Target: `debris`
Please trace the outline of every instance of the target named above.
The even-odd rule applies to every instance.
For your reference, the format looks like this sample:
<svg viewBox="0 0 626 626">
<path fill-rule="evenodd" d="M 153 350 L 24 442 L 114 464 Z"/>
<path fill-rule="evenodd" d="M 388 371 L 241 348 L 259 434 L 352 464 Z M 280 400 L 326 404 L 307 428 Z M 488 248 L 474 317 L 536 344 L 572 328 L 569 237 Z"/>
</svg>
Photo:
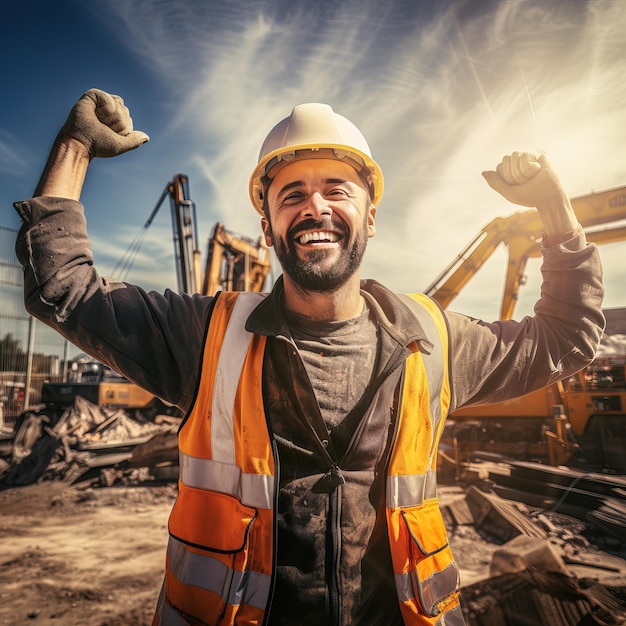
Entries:
<svg viewBox="0 0 626 626">
<path fill-rule="evenodd" d="M 461 589 L 462 606 L 468 626 L 517 626 L 524 624 L 543 626 L 626 625 L 626 561 L 616 554 L 608 554 L 593 545 L 583 536 L 590 531 L 590 519 L 581 520 L 555 511 L 508 500 L 495 493 L 481 490 L 475 484 L 466 488 L 465 507 L 458 498 L 442 507 L 442 513 L 450 529 L 451 541 L 455 538 L 457 525 L 468 524 L 467 511 L 471 513 L 474 526 L 482 538 L 499 546 L 492 551 L 487 573 L 481 579 L 471 575 L 471 582 Z M 483 482 L 484 489 L 496 487 Z"/>
<path fill-rule="evenodd" d="M 465 616 L 468 626 L 518 626 L 525 624 L 536 626 L 623 626 L 626 622 L 626 610 L 624 590 L 611 590 L 597 583 L 577 580 L 557 572 L 526 570 L 521 572 L 507 573 L 462 589 L 461 598 Z"/>
<path fill-rule="evenodd" d="M 494 494 L 488 494 L 480 490 L 475 486 L 471 486 L 467 495 L 467 503 L 473 515 L 476 527 L 492 537 L 499 543 L 504 543 L 520 534 L 545 539 L 546 533 L 532 521 L 528 517 L 528 509 L 521 504 L 504 499 Z"/>
<path fill-rule="evenodd" d="M 555 467 L 529 462 L 509 462 L 509 475 L 496 472 L 489 472 L 489 478 L 495 491 L 506 498 L 554 511 L 560 511 L 578 519 L 590 522 L 598 528 L 599 534 L 606 537 L 606 543 L 626 552 L 626 476 L 583 472 L 568 467 Z"/>
<path fill-rule="evenodd" d="M 166 464 L 178 464 L 178 437 L 175 429 L 168 427 L 168 429 L 155 435 L 145 442 L 136 446 L 129 460 L 129 467 L 155 466 Z"/>
<path fill-rule="evenodd" d="M 523 571 L 531 568 L 543 571 L 556 572 L 567 575 L 568 573 L 561 555 L 554 545 L 547 540 L 523 535 L 519 535 L 494 551 L 490 566 L 490 576 L 495 576 L 506 573 Z"/>
<path fill-rule="evenodd" d="M 120 466 L 130 460 L 136 447 L 147 442 L 155 435 L 172 431 L 172 416 L 161 416 L 160 423 L 148 418 L 140 410 L 130 413 L 121 409 L 106 409 L 77 395 L 73 404 L 60 413 L 48 409 L 38 412 L 29 412 L 24 415 L 16 434 L 7 467 L 0 478 L 0 489 L 25 485 L 44 480 L 59 480 L 69 483 L 98 474 L 103 468 Z"/>
</svg>

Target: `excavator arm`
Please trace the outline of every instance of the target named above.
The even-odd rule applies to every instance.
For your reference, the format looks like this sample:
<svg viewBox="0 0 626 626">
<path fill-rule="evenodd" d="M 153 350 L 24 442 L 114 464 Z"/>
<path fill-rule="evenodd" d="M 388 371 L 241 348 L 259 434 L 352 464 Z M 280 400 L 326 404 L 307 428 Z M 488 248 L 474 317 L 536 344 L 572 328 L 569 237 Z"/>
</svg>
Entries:
<svg viewBox="0 0 626 626">
<path fill-rule="evenodd" d="M 458 454 L 471 455 L 474 450 L 504 454 L 513 458 L 546 458 L 550 464 L 565 464 L 581 449 L 589 463 L 621 472 L 625 470 L 623 452 L 626 440 L 614 433 L 622 432 L 626 399 L 622 378 L 614 376 L 616 370 L 614 366 L 606 380 L 622 380 L 621 386 L 608 388 L 602 381 L 602 374 L 610 365 L 601 368 L 600 363 L 579 373 L 573 380 L 560 382 L 517 399 L 490 405 L 464 407 L 455 411 L 445 436 Z M 469 244 L 435 280 L 425 291 L 446 309 L 460 291 L 502 243 L 509 251 L 501 307 L 501 320 L 512 317 L 528 259 L 541 255 L 542 223 L 537 210 L 529 210 L 494 220 L 485 226 Z M 603 244 L 626 241 L 626 186 L 570 199 L 588 241 Z M 548 424 L 554 431 L 545 429 Z"/>
<path fill-rule="evenodd" d="M 213 295 L 221 290 L 248 291 L 261 292 L 264 286 L 265 280 L 270 270 L 270 257 L 269 250 L 260 236 L 256 241 L 225 229 L 221 223 L 217 223 L 209 240 L 207 259 L 202 289 L 202 293 L 206 295 Z"/>
<path fill-rule="evenodd" d="M 500 318 L 511 319 L 521 286 L 524 284 L 524 274 L 528 259 L 541 256 L 542 223 L 537 211 L 533 209 L 502 218 L 497 218 L 485 226 L 466 247 L 424 291 L 439 302 L 446 309 L 467 283 L 502 243 L 508 248 L 508 255 Z M 626 237 L 626 215 L 626 186 L 577 197 L 571 199 L 572 206 L 586 234 L 587 240 L 601 244 L 624 241 Z"/>
</svg>

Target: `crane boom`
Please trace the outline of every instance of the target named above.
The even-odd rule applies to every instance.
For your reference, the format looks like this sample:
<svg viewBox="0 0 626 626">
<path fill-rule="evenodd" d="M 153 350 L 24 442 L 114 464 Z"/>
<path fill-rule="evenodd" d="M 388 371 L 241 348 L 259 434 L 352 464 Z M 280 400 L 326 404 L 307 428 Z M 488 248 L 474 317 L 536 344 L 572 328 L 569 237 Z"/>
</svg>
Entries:
<svg viewBox="0 0 626 626">
<path fill-rule="evenodd" d="M 188 177 L 183 174 L 176 174 L 167 187 L 170 199 L 171 213 L 176 263 L 178 286 L 180 292 L 189 293 L 196 293 L 200 291 L 200 263 L 201 255 L 198 248 L 198 241 L 195 203 L 190 198 Z"/>
</svg>

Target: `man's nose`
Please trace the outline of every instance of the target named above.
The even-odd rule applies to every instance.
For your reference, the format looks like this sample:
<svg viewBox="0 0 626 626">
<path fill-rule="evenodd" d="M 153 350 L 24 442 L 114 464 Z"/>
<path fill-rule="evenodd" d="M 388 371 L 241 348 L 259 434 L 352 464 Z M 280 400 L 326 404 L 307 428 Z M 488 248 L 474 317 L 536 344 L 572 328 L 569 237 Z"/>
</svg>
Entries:
<svg viewBox="0 0 626 626">
<path fill-rule="evenodd" d="M 332 209 L 327 201 L 322 194 L 318 192 L 314 192 L 309 197 L 303 208 L 302 215 L 316 217 L 323 215 L 328 215 L 332 214 Z"/>
</svg>

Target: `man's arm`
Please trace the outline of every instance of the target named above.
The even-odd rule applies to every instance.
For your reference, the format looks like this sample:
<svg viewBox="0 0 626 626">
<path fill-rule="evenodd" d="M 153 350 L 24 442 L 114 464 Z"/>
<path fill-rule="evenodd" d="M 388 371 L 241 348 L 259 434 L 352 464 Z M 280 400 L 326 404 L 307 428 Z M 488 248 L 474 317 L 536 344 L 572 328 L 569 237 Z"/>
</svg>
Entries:
<svg viewBox="0 0 626 626">
<path fill-rule="evenodd" d="M 78 202 L 88 167 L 93 158 L 115 156 L 137 147 L 149 139 L 146 134 L 132 129 L 132 120 L 121 98 L 96 90 L 89 90 L 75 105 L 57 137 L 33 199 L 14 204 L 24 222 L 16 244 L 17 255 L 24 268 L 25 305 L 31 314 L 53 328 L 89 354 L 100 360 L 151 392 L 186 409 L 193 396 L 195 383 L 194 370 L 197 366 L 212 299 L 182 296 L 171 292 L 163 294 L 147 293 L 138 287 L 99 276 L 95 268 L 82 205 Z"/>
<path fill-rule="evenodd" d="M 62 138 L 57 140 L 53 146 L 48 161 L 34 194 L 35 197 L 39 196 L 60 197 L 79 201 L 89 165 L 89 158 L 86 148 L 79 141 L 69 138 Z"/>
<path fill-rule="evenodd" d="M 592 361 L 604 328 L 602 270 L 596 245 L 587 245 L 584 234 L 561 183 L 545 154 L 517 152 L 504 158 L 495 170 L 482 173 L 489 185 L 510 201 L 523 206 L 533 206 L 538 209 L 544 226 L 541 297 L 535 306 L 535 315 L 519 321 L 507 320 L 490 323 L 447 312 L 451 333 L 452 365 L 456 408 L 466 404 L 496 402 L 520 396 L 555 382 L 580 370 Z"/>
</svg>

